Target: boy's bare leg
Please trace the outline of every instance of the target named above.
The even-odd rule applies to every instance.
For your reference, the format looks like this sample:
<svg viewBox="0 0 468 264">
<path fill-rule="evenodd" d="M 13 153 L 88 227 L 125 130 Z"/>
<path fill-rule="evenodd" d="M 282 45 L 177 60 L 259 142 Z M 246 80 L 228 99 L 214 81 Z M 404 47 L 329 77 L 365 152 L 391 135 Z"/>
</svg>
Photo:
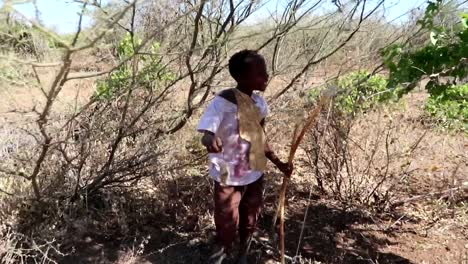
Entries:
<svg viewBox="0 0 468 264">
<path fill-rule="evenodd" d="M 252 235 L 254 233 L 257 222 L 258 217 L 260 212 L 263 201 L 263 176 L 261 178 L 245 187 L 239 207 L 239 230 L 240 242 L 239 263 L 246 263 L 247 259 L 247 253 L 249 248 Z"/>
<path fill-rule="evenodd" d="M 216 245 L 213 253 L 210 259 L 211 263 L 221 263 L 224 258 L 226 257 L 230 250 L 235 239 L 239 220 L 239 205 L 241 198 L 241 192 L 242 186 L 222 186 L 217 182 L 215 182 L 214 191 L 214 196 L 215 208 L 214 217 L 216 228 Z"/>
</svg>

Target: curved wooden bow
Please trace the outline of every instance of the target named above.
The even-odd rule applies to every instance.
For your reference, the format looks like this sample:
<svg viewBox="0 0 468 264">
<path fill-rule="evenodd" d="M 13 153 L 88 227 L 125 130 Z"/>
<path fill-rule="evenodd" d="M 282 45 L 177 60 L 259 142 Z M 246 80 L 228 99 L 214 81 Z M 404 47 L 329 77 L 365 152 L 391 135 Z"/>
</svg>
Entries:
<svg viewBox="0 0 468 264">
<path fill-rule="evenodd" d="M 288 163 L 292 165 L 294 158 L 296 152 L 306 132 L 314 125 L 316 120 L 324 106 L 329 102 L 330 96 L 322 96 L 319 101 L 317 105 L 309 114 L 302 126 L 298 124 L 296 124 L 293 135 L 292 140 L 291 148 L 289 154 Z M 276 225 L 276 221 L 279 214 L 280 220 L 280 228 L 279 233 L 281 256 L 281 263 L 285 264 L 285 250 L 284 233 L 284 229 L 285 199 L 287 188 L 291 177 L 284 177 L 283 180 L 279 195 L 279 199 L 276 214 L 276 216 L 273 221 L 273 229 Z"/>
</svg>

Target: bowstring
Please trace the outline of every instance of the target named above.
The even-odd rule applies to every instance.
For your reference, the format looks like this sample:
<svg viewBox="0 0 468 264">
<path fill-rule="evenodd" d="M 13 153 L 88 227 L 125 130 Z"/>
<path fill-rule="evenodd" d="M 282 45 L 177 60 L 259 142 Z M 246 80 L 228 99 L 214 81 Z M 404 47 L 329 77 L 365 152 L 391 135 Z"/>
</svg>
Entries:
<svg viewBox="0 0 468 264">
<path fill-rule="evenodd" d="M 302 223 L 300 235 L 298 241 L 295 255 L 293 258 L 293 263 L 296 263 L 297 258 L 299 254 L 299 250 L 301 245 L 301 242 L 303 238 L 305 226 L 306 218 L 307 220 L 308 212 L 310 207 L 312 194 L 313 187 L 314 186 L 310 185 L 309 192 L 308 201 L 306 209 Z M 329 106 L 328 108 L 326 121 L 325 125 L 325 129 L 329 124 L 329 120 L 331 109 L 331 105 L 332 107 L 333 100 L 330 100 Z M 321 152 L 322 149 L 320 148 L 318 153 L 316 154 L 319 156 Z"/>
</svg>

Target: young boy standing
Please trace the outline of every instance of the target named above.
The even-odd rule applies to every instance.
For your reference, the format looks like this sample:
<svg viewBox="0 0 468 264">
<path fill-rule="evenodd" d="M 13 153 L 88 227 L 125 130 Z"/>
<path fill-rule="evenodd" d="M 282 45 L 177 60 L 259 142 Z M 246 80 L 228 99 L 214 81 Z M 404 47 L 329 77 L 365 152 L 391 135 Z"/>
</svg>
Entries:
<svg viewBox="0 0 468 264">
<path fill-rule="evenodd" d="M 270 148 L 266 139 L 264 127 L 265 119 L 268 114 L 268 107 L 264 98 L 252 92 L 265 90 L 269 79 L 264 58 L 254 50 L 243 50 L 233 55 L 229 61 L 229 72 L 238 84 L 236 88 L 222 91 L 215 97 L 204 113 L 198 125 L 198 131 L 203 132 L 202 143 L 209 152 L 210 167 L 209 171 L 214 181 L 214 198 L 215 208 L 214 217 L 216 228 L 216 236 L 217 248 L 210 259 L 211 263 L 216 263 L 220 264 L 227 255 L 236 237 L 236 233 L 238 229 L 241 246 L 239 257 L 239 263 L 247 263 L 246 255 L 248 244 L 255 227 L 262 203 L 263 187 L 263 176 L 268 158 L 281 171 L 288 177 L 292 172 L 292 166 L 281 161 Z"/>
</svg>

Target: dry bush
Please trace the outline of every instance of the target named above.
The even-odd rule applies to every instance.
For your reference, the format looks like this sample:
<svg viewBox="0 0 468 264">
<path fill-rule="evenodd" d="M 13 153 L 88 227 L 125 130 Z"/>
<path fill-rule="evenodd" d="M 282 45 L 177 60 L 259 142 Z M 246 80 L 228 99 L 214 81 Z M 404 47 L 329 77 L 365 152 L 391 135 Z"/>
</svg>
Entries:
<svg viewBox="0 0 468 264">
<path fill-rule="evenodd" d="M 47 54 L 49 49 L 50 40 L 38 31 L 26 20 L 14 13 L 7 10 L 2 10 L 0 13 L 0 46 L 2 49 L 2 53 L 9 52 L 13 52 L 22 57 L 31 56 L 37 60 L 43 60 Z"/>
<path fill-rule="evenodd" d="M 121 234 L 128 234 L 128 229 L 139 228 L 139 216 L 130 217 L 134 207 L 128 208 L 129 201 L 112 202 L 119 195 L 112 193 L 118 190 L 129 189 L 140 181 L 150 179 L 154 176 L 167 177 L 169 171 L 180 170 L 187 160 L 168 159 L 167 152 L 174 144 L 170 136 L 185 126 L 194 111 L 202 105 L 210 93 L 215 78 L 225 67 L 224 44 L 237 25 L 250 14 L 251 2 L 244 5 L 227 17 L 222 13 L 210 13 L 205 18 L 203 3 L 192 6 L 188 3 L 181 3 L 186 10 L 171 19 L 170 23 L 176 28 L 180 26 L 185 29 L 185 35 L 181 34 L 173 39 L 179 43 L 164 45 L 155 53 L 154 34 L 150 34 L 140 41 L 136 41 L 134 24 L 136 4 L 132 3 L 103 21 L 99 31 L 91 32 L 86 41 L 77 41 L 83 33 L 80 26 L 71 43 L 55 38 L 63 47 L 61 62 L 51 64 L 56 67 L 51 83 L 42 83 L 37 69 L 52 66 L 46 63 L 33 62 L 15 58 L 15 62 L 30 66 L 35 74 L 37 85 L 44 99 L 41 104 L 25 114 L 34 116 L 35 123 L 8 129 L 8 133 L 18 130 L 23 132 L 16 136 L 28 142 L 19 148 L 9 146 L 9 141 L 4 145 L 6 157 L 1 161 L 0 170 L 2 189 L 0 206 L 2 221 L 20 234 L 34 233 L 45 239 L 57 238 L 53 246 L 70 239 L 67 234 L 74 228 L 73 221 L 81 213 L 93 219 L 99 219 L 99 223 L 114 223 Z M 131 14 L 127 24 L 130 37 L 130 53 L 124 51 L 115 66 L 102 72 L 71 73 L 73 62 L 82 51 L 94 47 L 112 28 L 123 26 L 121 19 L 127 14 Z M 104 96 L 98 93 L 82 105 L 77 105 L 71 112 L 57 113 L 54 108 L 65 85 L 71 80 L 96 77 L 109 74 L 108 94 Z M 210 35 L 203 47 L 198 44 L 200 23 L 212 19 L 225 23 Z M 19 236 L 16 244 L 1 254 L 6 257 L 17 248 L 20 252 L 31 250 L 34 246 L 27 242 L 27 236 Z M 107 213 L 110 221 L 102 219 L 96 214 L 89 215 L 87 208 L 100 208 L 102 212 Z M 96 230 L 101 230 L 113 237 L 119 236 L 109 226 L 91 225 Z M 115 73 L 126 75 L 116 84 L 111 82 Z M 154 213 L 161 210 L 159 202 L 155 202 L 153 213 L 144 213 L 155 218 Z M 159 74 L 167 71 L 176 73 L 165 79 Z M 127 210 L 113 210 L 113 205 L 124 206 Z M 147 60 L 151 60 L 150 65 L 158 68 L 148 68 Z M 5 233 L 2 240 L 10 241 Z M 169 162 L 163 165 L 161 159 Z M 124 212 L 120 216 L 114 212 Z M 231 19 L 240 19 L 230 23 Z M 188 83 L 188 89 L 182 87 Z M 50 33 L 41 28 L 45 34 Z"/>
<path fill-rule="evenodd" d="M 59 263 L 54 260 L 57 256 L 63 256 L 63 253 L 55 246 L 55 240 L 42 242 L 41 239 L 36 239 L 32 237 L 26 237 L 2 225 L 0 228 L 0 232 L 2 239 L 0 242 L 0 256 L 2 256 L 1 263 L 4 264 L 41 262 L 40 263 L 54 264 Z"/>
<path fill-rule="evenodd" d="M 396 106 L 381 106 L 363 116 L 359 115 L 355 120 L 345 116 L 333 108 L 323 114 L 321 122 L 311 131 L 304 151 L 307 157 L 306 162 L 315 178 L 320 191 L 326 193 L 348 205 L 362 205 L 371 206 L 375 209 L 381 209 L 388 208 L 395 199 L 396 195 L 400 195 L 399 190 L 411 173 L 409 169 L 411 162 L 417 154 L 418 146 L 425 134 L 415 139 L 409 139 L 402 134 L 407 127 L 402 126 L 402 121 L 392 117 L 391 109 Z"/>
</svg>

